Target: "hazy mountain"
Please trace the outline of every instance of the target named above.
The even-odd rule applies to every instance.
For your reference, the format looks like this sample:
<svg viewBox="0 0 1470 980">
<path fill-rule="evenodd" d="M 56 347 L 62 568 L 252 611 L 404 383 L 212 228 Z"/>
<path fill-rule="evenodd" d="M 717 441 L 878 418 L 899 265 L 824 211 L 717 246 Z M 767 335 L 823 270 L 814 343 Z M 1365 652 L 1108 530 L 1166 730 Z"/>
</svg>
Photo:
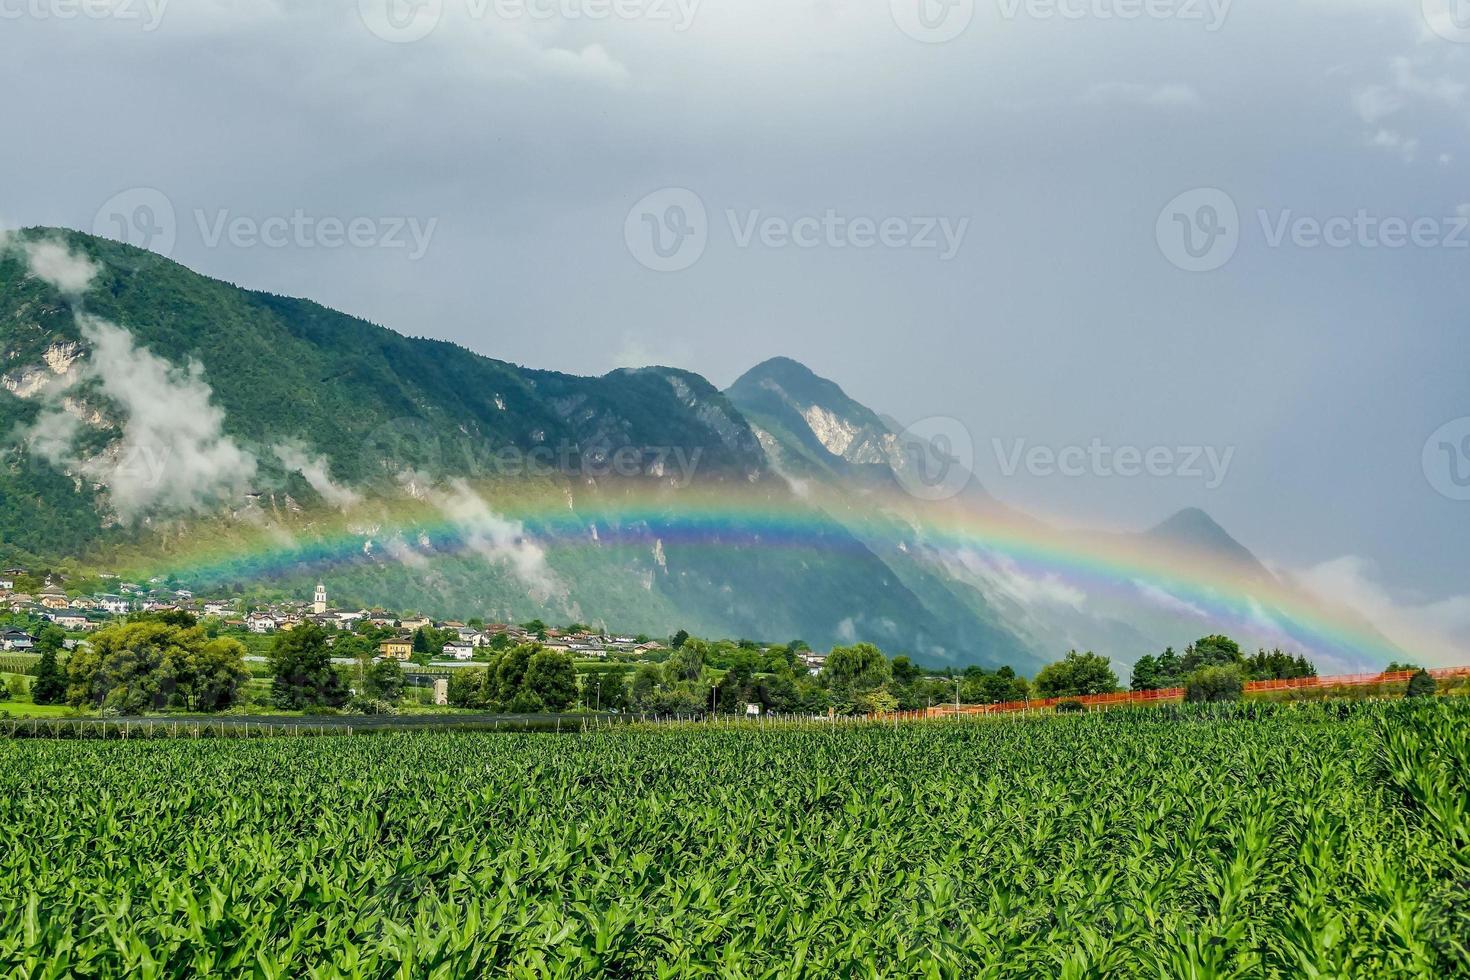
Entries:
<svg viewBox="0 0 1470 980">
<path fill-rule="evenodd" d="M 944 439 L 904 430 L 795 361 L 778 357 L 756 366 L 723 392 L 689 371 L 652 367 L 587 378 L 524 368 L 438 341 L 409 338 L 305 300 L 283 298 L 208 279 L 157 255 L 85 235 L 40 229 L 18 235 L 0 257 L 0 561 L 60 567 L 70 572 L 180 573 L 195 587 L 304 593 L 318 577 L 328 577 L 335 599 L 446 615 L 583 620 L 660 635 L 682 627 L 698 633 L 829 644 L 864 639 L 931 663 L 1009 663 L 1028 671 L 1076 645 L 1125 660 L 1214 631 L 1208 612 L 1141 582 L 1104 595 L 993 544 L 986 529 L 1062 545 L 1143 546 L 1185 561 L 1244 569 L 1266 589 L 1280 583 L 1203 511 L 1184 511 L 1141 535 L 1062 534 L 996 502 L 966 471 L 959 493 L 931 494 L 932 476 L 958 473 Z"/>
</svg>

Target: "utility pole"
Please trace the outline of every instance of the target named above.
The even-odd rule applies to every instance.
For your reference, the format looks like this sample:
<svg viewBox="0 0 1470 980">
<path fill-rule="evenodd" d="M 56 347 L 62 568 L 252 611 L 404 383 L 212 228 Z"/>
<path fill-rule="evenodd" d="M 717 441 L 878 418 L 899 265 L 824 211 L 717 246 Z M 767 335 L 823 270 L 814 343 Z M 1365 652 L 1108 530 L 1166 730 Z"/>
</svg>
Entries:
<svg viewBox="0 0 1470 980">
<path fill-rule="evenodd" d="M 955 695 L 955 706 L 956 714 L 958 715 L 960 708 L 960 679 L 956 676 L 955 681 L 956 694 Z"/>
<path fill-rule="evenodd" d="M 596 683 L 596 711 L 600 711 L 600 679 Z"/>
</svg>

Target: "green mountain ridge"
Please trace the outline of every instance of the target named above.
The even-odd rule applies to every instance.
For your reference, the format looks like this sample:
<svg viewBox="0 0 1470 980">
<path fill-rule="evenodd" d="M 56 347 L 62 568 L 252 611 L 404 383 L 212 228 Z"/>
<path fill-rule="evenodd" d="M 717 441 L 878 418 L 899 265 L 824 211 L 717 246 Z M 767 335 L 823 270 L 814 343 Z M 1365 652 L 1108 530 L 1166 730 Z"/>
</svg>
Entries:
<svg viewBox="0 0 1470 980">
<path fill-rule="evenodd" d="M 105 351 L 65 295 L 30 270 L 21 248 L 0 251 L 0 563 L 72 571 L 181 572 L 195 588 L 303 595 L 325 575 L 337 600 L 445 616 L 597 622 L 619 629 L 807 641 L 818 647 L 864 639 L 930 664 L 1009 664 L 1028 672 L 1075 645 L 1127 660 L 1215 629 L 1189 603 L 1158 596 L 1086 596 L 1047 572 L 1024 569 L 983 543 L 936 539 L 927 528 L 982 518 L 1012 529 L 1055 532 L 999 502 L 973 479 L 953 498 L 927 500 L 914 475 L 936 461 L 931 448 L 795 360 L 776 357 L 754 367 L 723 392 L 693 372 L 663 367 L 618 370 L 593 378 L 525 368 L 442 341 L 411 338 L 311 302 L 254 291 L 204 277 L 158 255 L 76 232 L 31 228 L 17 242 L 58 241 L 98 266 L 81 309 L 120 328 Z M 158 415 L 191 389 L 176 421 L 194 440 L 164 471 L 169 494 L 130 500 L 114 466 L 140 413 Z M 1134 539 L 1247 571 L 1243 578 L 1277 586 L 1272 574 L 1202 511 L 1186 510 L 1139 536 L 1075 532 L 1078 543 Z M 232 482 L 209 481 L 214 457 L 250 459 Z M 121 344 L 123 364 L 109 375 L 98 362 Z M 168 441 L 174 419 L 152 419 L 155 436 Z M 58 454 L 54 429 L 73 442 Z"/>
<path fill-rule="evenodd" d="M 12 439 L 0 470 L 0 540 L 10 561 L 72 562 L 102 568 L 120 554 L 147 555 L 162 568 L 210 541 L 210 553 L 240 554 L 200 586 L 245 587 L 265 582 L 284 591 L 304 590 L 323 568 L 310 566 L 314 529 L 330 502 L 272 452 L 290 443 L 323 460 L 331 480 L 370 500 L 401 495 L 404 472 L 499 487 L 521 476 L 502 463 L 552 448 L 557 464 L 531 481 L 545 495 L 565 495 L 570 504 L 617 501 L 620 494 L 669 482 L 653 457 L 670 452 L 699 460 L 692 482 L 704 488 L 728 485 L 782 507 L 795 505 L 788 484 L 773 472 L 756 434 L 730 399 L 697 374 L 668 368 L 621 369 L 595 379 L 523 368 L 440 341 L 411 339 L 305 300 L 283 298 L 208 279 L 152 253 L 74 232 L 33 228 L 23 240 L 59 239 L 101 268 L 85 298 L 85 311 L 126 328 L 141 347 L 174 365 L 196 364 L 223 416 L 222 434 L 252 453 L 258 464 L 244 496 L 192 513 L 150 516 L 131 526 L 109 511 L 109 488 L 47 463 Z M 1029 663 L 1036 655 L 1002 629 L 963 620 L 957 608 L 931 609 L 876 555 L 839 523 L 813 511 L 807 546 L 796 552 L 763 546 L 760 528 L 729 527 L 717 541 L 680 542 L 675 497 L 666 528 L 654 513 L 641 528 L 604 528 L 589 523 L 587 540 L 545 550 L 549 570 L 566 589 L 538 597 L 505 570 L 434 538 L 433 520 L 401 529 L 430 562 L 395 561 L 366 527 L 361 539 L 367 554 L 331 567 L 334 594 L 366 603 L 404 604 L 445 615 L 563 616 L 664 633 L 683 626 L 712 634 L 804 639 L 819 645 L 864 637 L 933 661 Z M 83 360 L 87 346 L 69 304 L 12 250 L 0 259 L 0 432 L 14 434 L 35 423 L 47 400 L 26 388 L 52 379 L 50 365 Z M 81 432 L 80 443 L 89 453 L 117 443 L 123 422 L 113 401 L 84 379 L 67 394 L 98 419 Z M 303 540 L 299 569 L 253 557 L 243 514 Z M 593 476 L 621 449 L 638 458 L 637 472 L 627 481 Z"/>
</svg>

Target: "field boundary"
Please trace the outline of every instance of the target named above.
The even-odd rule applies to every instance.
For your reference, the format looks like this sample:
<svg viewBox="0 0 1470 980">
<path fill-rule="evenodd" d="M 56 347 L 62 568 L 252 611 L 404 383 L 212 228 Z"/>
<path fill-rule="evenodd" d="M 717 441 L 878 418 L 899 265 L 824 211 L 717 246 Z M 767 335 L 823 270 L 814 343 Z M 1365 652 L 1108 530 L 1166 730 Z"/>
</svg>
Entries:
<svg viewBox="0 0 1470 980">
<path fill-rule="evenodd" d="M 962 715 L 1002 714 L 1052 708 L 1063 702 L 1078 702 L 1085 708 L 1142 705 L 1183 700 L 1186 694 L 1183 686 L 1158 690 L 1050 698 L 982 705 L 936 705 L 924 711 L 898 712 L 899 717 L 940 717 Z M 1320 688 L 1359 687 L 1408 681 L 1417 671 L 1404 671 L 1349 674 L 1279 680 L 1248 681 L 1245 686 L 1246 694 L 1290 690 L 1306 690 Z M 1431 668 L 1426 671 L 1437 681 L 1470 677 L 1470 666 Z"/>
</svg>

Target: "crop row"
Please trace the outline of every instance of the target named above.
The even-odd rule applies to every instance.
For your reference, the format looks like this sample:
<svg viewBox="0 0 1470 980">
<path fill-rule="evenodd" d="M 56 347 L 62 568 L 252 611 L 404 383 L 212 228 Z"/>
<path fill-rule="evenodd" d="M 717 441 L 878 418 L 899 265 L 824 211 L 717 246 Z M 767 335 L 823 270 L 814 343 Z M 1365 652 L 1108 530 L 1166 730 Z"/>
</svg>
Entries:
<svg viewBox="0 0 1470 980">
<path fill-rule="evenodd" d="M 1470 704 L 1445 703 L 1121 713 L 997 722 L 775 729 L 624 728 L 558 737 L 491 733 L 397 733 L 371 739 L 0 742 L 0 973 L 24 977 L 103 976 L 731 976 L 1443 976 L 1470 975 L 1466 801 Z"/>
</svg>

